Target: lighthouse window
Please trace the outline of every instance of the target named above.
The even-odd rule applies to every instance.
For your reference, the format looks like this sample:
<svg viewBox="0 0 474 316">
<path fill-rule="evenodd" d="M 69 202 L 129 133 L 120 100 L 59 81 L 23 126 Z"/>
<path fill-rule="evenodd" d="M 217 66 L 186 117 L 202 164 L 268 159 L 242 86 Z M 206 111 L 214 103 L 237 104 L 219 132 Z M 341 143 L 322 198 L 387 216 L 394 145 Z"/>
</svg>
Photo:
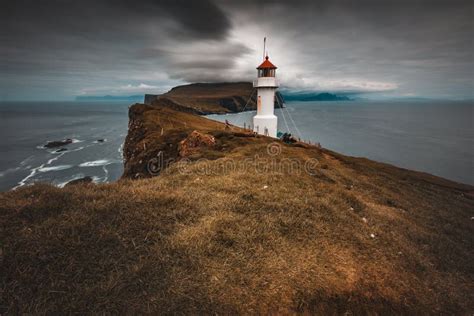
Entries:
<svg viewBox="0 0 474 316">
<path fill-rule="evenodd" d="M 259 69 L 258 72 L 258 77 L 275 77 L 275 71 L 274 69 L 270 69 L 264 68 L 266 69 Z"/>
</svg>

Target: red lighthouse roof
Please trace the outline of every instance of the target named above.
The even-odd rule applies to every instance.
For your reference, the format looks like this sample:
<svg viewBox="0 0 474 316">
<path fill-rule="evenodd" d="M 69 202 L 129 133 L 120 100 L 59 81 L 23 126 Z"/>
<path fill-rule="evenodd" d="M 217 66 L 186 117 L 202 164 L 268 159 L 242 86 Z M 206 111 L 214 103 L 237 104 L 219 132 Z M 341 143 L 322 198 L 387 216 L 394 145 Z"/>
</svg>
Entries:
<svg viewBox="0 0 474 316">
<path fill-rule="evenodd" d="M 276 69 L 278 68 L 269 61 L 269 57 L 267 56 L 266 55 L 265 60 L 261 65 L 256 68 L 259 69 Z"/>
</svg>

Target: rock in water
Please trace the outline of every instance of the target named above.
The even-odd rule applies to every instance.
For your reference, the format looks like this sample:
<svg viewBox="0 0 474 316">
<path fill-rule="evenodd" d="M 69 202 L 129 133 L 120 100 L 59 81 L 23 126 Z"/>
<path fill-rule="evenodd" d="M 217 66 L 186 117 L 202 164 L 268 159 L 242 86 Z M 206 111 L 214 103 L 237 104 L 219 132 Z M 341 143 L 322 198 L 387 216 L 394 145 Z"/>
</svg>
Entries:
<svg viewBox="0 0 474 316">
<path fill-rule="evenodd" d="M 74 141 L 73 140 L 68 138 L 68 139 L 57 141 L 51 141 L 44 145 L 45 148 L 51 148 L 60 147 L 65 145 L 70 144 Z"/>
<path fill-rule="evenodd" d="M 182 157 L 187 157 L 197 152 L 204 147 L 213 147 L 216 143 L 214 136 L 207 134 L 201 133 L 195 130 L 188 135 L 188 137 L 183 140 L 179 143 L 179 155 Z"/>
<path fill-rule="evenodd" d="M 85 177 L 73 180 L 67 183 L 66 186 L 68 186 L 80 184 L 85 184 L 92 183 L 93 181 L 92 177 L 88 176 Z"/>
<path fill-rule="evenodd" d="M 60 148 L 55 151 L 55 153 L 58 153 L 63 152 L 68 150 L 69 149 L 62 147 L 64 148 Z"/>
</svg>

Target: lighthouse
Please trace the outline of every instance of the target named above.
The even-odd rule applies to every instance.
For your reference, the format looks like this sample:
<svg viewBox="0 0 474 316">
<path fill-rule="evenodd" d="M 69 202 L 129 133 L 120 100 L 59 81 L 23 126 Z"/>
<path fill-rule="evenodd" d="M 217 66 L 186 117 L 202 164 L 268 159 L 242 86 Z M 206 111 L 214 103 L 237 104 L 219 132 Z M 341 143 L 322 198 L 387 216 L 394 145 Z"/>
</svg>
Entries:
<svg viewBox="0 0 474 316">
<path fill-rule="evenodd" d="M 275 76 L 277 67 L 270 62 L 268 54 L 261 65 L 257 67 L 258 73 L 258 77 L 253 86 L 257 89 L 257 113 L 253 118 L 253 126 L 254 132 L 271 137 L 277 137 L 277 124 L 278 118 L 274 114 L 275 92 L 278 87 L 278 83 Z"/>
</svg>

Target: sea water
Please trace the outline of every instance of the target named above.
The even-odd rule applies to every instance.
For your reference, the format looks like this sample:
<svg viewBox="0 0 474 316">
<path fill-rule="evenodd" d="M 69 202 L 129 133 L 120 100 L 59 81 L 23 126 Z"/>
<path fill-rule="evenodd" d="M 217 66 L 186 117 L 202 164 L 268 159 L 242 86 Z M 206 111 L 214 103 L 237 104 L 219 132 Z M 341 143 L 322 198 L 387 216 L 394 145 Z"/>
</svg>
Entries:
<svg viewBox="0 0 474 316">
<path fill-rule="evenodd" d="M 123 171 L 122 150 L 128 127 L 128 108 L 130 102 L 5 102 L 0 104 L 0 131 L 2 142 L 2 148 L 0 158 L 0 192 L 38 182 L 47 182 L 59 186 L 63 186 L 69 181 L 87 176 L 91 177 L 98 183 L 117 180 L 121 176 Z M 73 143 L 56 148 L 43 148 L 48 141 L 62 140 L 67 138 L 73 139 Z M 57 152 L 58 148 L 67 148 L 66 151 Z"/>
<path fill-rule="evenodd" d="M 276 109 L 280 131 L 289 131 L 297 137 L 319 143 L 324 147 L 347 155 L 364 157 L 410 169 L 423 171 L 460 182 L 474 184 L 474 106 L 472 102 L 433 101 L 390 101 L 347 101 L 343 102 L 288 102 L 284 110 Z M 128 108 L 131 102 L 0 102 L 0 130 L 2 142 L 0 160 L 0 192 L 38 182 L 47 182 L 61 187 L 69 181 L 90 175 L 97 183 L 114 181 L 121 177 L 123 171 L 122 150 L 128 127 Z M 249 124 L 255 111 L 233 114 L 207 116 L 220 121 L 228 120 L 238 125 Z M 56 152 L 58 148 L 48 149 L 42 147 L 49 141 L 67 139 L 72 138 L 74 143 L 63 146 L 68 151 Z"/>
<path fill-rule="evenodd" d="M 462 183 L 474 184 L 474 103 L 470 101 L 345 101 L 343 102 L 288 102 L 284 110 L 276 109 L 275 113 L 278 117 L 278 130 L 284 132 L 289 131 L 295 136 L 314 143 L 318 142 L 324 147 L 351 156 L 366 157 L 370 159 L 395 165 L 401 167 L 426 172 Z M 226 120 L 240 126 L 251 124 L 254 112 L 222 115 L 211 115 L 207 117 L 220 121 Z"/>
</svg>

